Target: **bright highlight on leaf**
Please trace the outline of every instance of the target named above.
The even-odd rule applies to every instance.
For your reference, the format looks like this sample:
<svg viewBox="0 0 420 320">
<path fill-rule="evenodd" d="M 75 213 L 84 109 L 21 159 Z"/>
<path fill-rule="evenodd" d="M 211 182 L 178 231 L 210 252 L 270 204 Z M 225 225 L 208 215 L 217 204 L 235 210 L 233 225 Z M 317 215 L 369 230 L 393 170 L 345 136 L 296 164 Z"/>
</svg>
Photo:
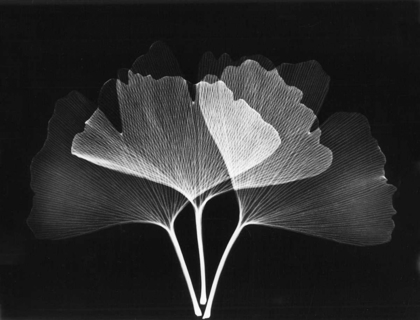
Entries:
<svg viewBox="0 0 420 320">
<path fill-rule="evenodd" d="M 320 130 L 309 132 L 316 117 L 312 110 L 300 103 L 302 92 L 296 88 L 287 86 L 276 70 L 266 71 L 256 61 L 247 60 L 239 67 L 228 67 L 224 70 L 221 79 L 233 92 L 235 97 L 244 101 L 260 114 L 262 119 L 273 126 L 280 136 L 282 141 L 281 145 L 261 164 L 252 166 L 250 170 L 241 175 L 233 175 L 232 180 L 235 189 L 253 188 L 279 184 L 315 176 L 324 171 L 331 165 L 332 155 L 329 149 L 319 143 Z"/>
<path fill-rule="evenodd" d="M 217 145 L 224 160 L 231 177 L 235 177 L 240 174 L 252 168 L 263 161 L 274 153 L 281 144 L 281 140 L 277 131 L 270 125 L 263 120 L 258 112 L 248 106 L 244 100 L 240 100 L 234 101 L 232 92 L 226 86 L 223 82 L 219 81 L 213 84 L 200 83 L 198 88 L 200 107 L 208 129 Z"/>
<path fill-rule="evenodd" d="M 235 63 L 225 54 L 218 61 L 210 54 L 205 54 L 199 68 L 202 81 L 194 86 L 195 97 L 190 96 L 191 85 L 182 78 L 176 62 L 166 47 L 158 42 L 151 47 L 149 53 L 139 58 L 127 73 L 122 72 L 119 80 L 111 80 L 103 86 L 97 107 L 76 92 L 57 102 L 55 112 L 50 122 L 47 141 L 32 163 L 32 188 L 35 193 L 33 208 L 27 222 L 37 237 L 55 239 L 77 236 L 122 223 L 152 223 L 165 229 L 170 237 L 181 265 L 196 315 L 202 315 L 174 227 L 174 221 L 186 204 L 191 203 L 195 210 L 201 281 L 200 304 L 207 304 L 203 318 L 209 317 L 222 270 L 228 255 L 242 229 L 249 224 L 272 226 L 353 245 L 374 245 L 389 241 L 394 226 L 391 217 L 394 213 L 391 197 L 396 188 L 386 183 L 383 169 L 385 158 L 371 135 L 366 119 L 362 115 L 338 113 L 319 126 L 316 116 L 328 90 L 329 78 L 316 61 L 311 61 L 296 65 L 284 64 L 276 68 L 266 58 L 244 59 Z M 201 223 L 204 207 L 211 198 L 233 189 L 236 193 L 240 209 L 238 225 L 222 257 L 207 301 L 204 254 Z"/>
</svg>

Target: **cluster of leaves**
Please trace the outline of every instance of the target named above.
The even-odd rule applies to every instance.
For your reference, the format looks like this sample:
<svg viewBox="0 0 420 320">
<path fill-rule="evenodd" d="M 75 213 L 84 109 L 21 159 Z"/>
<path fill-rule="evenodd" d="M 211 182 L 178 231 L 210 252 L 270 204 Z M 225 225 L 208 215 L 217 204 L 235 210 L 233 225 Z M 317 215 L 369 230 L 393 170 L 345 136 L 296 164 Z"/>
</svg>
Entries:
<svg viewBox="0 0 420 320">
<path fill-rule="evenodd" d="M 182 78 L 177 62 L 164 44 L 157 41 L 146 54 L 137 59 L 130 70 L 121 70 L 118 79 L 109 80 L 102 88 L 97 107 L 75 91 L 58 101 L 45 144 L 32 163 L 32 187 L 35 193 L 33 208 L 27 222 L 37 237 L 55 239 L 74 237 L 118 224 L 138 222 L 156 224 L 167 231 L 177 253 L 188 287 L 196 316 L 202 314 L 174 229 L 174 220 L 188 203 L 194 205 L 201 277 L 200 304 L 206 304 L 204 318 L 209 318 L 217 285 L 227 256 L 244 226 L 254 224 L 286 229 L 353 245 L 374 245 L 389 241 L 394 225 L 391 218 L 394 213 L 392 198 L 395 189 L 384 177 L 385 158 L 371 134 L 367 120 L 361 114 L 337 113 L 320 125 L 316 117 L 328 90 L 329 78 L 317 62 L 311 61 L 294 65 L 285 63 L 277 67 L 261 56 L 243 58 L 235 63 L 226 54 L 217 59 L 210 53 L 204 55 L 199 67 L 199 83 L 192 85 Z M 238 225 L 221 259 L 208 298 L 205 277 L 205 265 L 201 225 L 203 209 L 211 198 L 231 190 L 235 190 L 240 210 Z"/>
</svg>

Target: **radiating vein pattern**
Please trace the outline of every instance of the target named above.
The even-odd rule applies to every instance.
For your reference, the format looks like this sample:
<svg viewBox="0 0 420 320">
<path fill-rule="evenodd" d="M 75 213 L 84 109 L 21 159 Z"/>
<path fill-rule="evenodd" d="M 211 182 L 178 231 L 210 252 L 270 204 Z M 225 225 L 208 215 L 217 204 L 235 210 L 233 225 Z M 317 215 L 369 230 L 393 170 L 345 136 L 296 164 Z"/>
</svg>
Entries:
<svg viewBox="0 0 420 320">
<path fill-rule="evenodd" d="M 75 137 L 72 152 L 77 156 L 107 168 L 150 180 L 170 187 L 184 194 L 188 199 L 192 200 L 199 194 L 216 184 L 225 180 L 229 177 L 217 148 L 207 130 L 201 116 L 190 98 L 185 80 L 178 77 L 165 77 L 159 80 L 130 73 L 128 86 L 121 82 L 117 82 L 117 87 L 123 131 L 120 135 L 99 111 L 88 121 L 84 132 Z"/>
<path fill-rule="evenodd" d="M 178 191 L 191 201 L 199 195 L 224 181 L 249 169 L 261 162 L 274 153 L 280 144 L 280 139 L 276 130 L 262 119 L 260 115 L 242 100 L 234 102 L 232 93 L 221 81 L 213 84 L 202 83 L 198 85 L 197 94 L 198 102 L 191 101 L 188 91 L 186 81 L 178 77 L 165 77 L 159 80 L 129 73 L 129 85 L 117 82 L 123 133 L 119 133 L 98 109 L 86 123 L 85 131 L 75 137 L 72 149 L 72 154 L 96 164 L 113 170 L 147 179 L 170 187 Z"/>
<path fill-rule="evenodd" d="M 392 206 L 392 196 L 395 191 L 395 187 L 385 182 L 384 170 L 385 158 L 377 144 L 376 140 L 371 137 L 369 125 L 365 117 L 359 114 L 351 113 L 336 113 L 321 125 L 322 134 L 321 143 L 332 150 L 334 157 L 331 167 L 320 175 L 311 178 L 263 189 L 249 189 L 237 191 L 246 221 L 264 225 L 274 226 L 354 245 L 374 245 L 389 241 L 395 224 L 391 218 L 395 211 Z"/>
<path fill-rule="evenodd" d="M 115 171 L 106 169 L 74 156 L 71 153 L 72 141 L 75 135 L 83 129 L 84 123 L 94 111 L 95 106 L 78 93 L 74 92 L 57 102 L 55 113 L 49 124 L 49 133 L 48 138 L 42 150 L 34 159 L 31 166 L 32 178 L 31 186 L 35 193 L 33 208 L 28 223 L 37 236 L 43 238 L 63 238 L 80 235 L 119 223 L 134 222 L 147 222 L 165 225 L 169 223 L 173 215 L 178 213 L 187 203 L 187 199 L 180 193 L 163 185 Z"/>
<path fill-rule="evenodd" d="M 307 79 L 313 78 L 313 69 L 287 68 L 289 75 L 300 75 L 303 79 L 289 78 L 290 82 L 298 83 L 307 88 L 306 99 L 313 109 L 308 108 L 300 102 L 302 98 L 302 92 L 296 88 L 287 86 L 279 74 L 282 68 L 266 71 L 254 61 L 247 60 L 238 66 L 227 66 L 219 77 L 233 93 L 236 99 L 242 99 L 259 113 L 263 119 L 277 130 L 281 138 L 281 145 L 272 155 L 242 174 L 231 177 L 240 208 L 240 214 L 238 224 L 228 243 L 218 266 L 210 292 L 203 318 L 210 318 L 217 285 L 228 256 L 243 228 L 250 224 L 276 227 L 332 240 L 343 243 L 362 246 L 380 244 L 390 241 L 394 225 L 392 218 L 395 211 L 392 205 L 392 196 L 396 190 L 394 186 L 387 184 L 384 174 L 385 157 L 382 153 L 375 139 L 371 136 L 369 124 L 364 116 L 358 114 L 340 113 L 335 114 L 319 127 L 314 113 L 319 111 L 319 103 L 323 100 L 329 79 L 321 73 L 319 77 L 324 85 L 308 87 Z M 206 80 L 211 83 L 218 81 L 216 76 L 207 76 Z"/>
<path fill-rule="evenodd" d="M 287 85 L 279 75 L 276 70 L 268 71 L 261 67 L 256 61 L 247 60 L 238 67 L 228 67 L 223 71 L 221 79 L 233 93 L 236 99 L 242 99 L 257 112 L 261 115 L 261 118 L 276 129 L 281 139 L 281 144 L 272 154 L 259 164 L 254 166 L 244 173 L 234 177 L 233 182 L 235 189 L 253 188 L 279 184 L 315 176 L 326 170 L 331 165 L 332 157 L 331 151 L 319 142 L 321 131 L 317 130 L 310 132 L 311 127 L 316 117 L 313 111 L 301 103 L 302 93 L 299 89 Z"/>
<path fill-rule="evenodd" d="M 212 84 L 201 82 L 199 88 L 199 100 L 201 108 L 207 127 L 215 141 L 222 155 L 231 177 L 235 177 L 260 163 L 270 156 L 277 150 L 281 143 L 281 139 L 277 131 L 269 124 L 262 119 L 259 113 L 252 108 L 243 100 L 234 101 L 232 92 L 226 86 L 223 82 L 219 81 Z"/>
</svg>

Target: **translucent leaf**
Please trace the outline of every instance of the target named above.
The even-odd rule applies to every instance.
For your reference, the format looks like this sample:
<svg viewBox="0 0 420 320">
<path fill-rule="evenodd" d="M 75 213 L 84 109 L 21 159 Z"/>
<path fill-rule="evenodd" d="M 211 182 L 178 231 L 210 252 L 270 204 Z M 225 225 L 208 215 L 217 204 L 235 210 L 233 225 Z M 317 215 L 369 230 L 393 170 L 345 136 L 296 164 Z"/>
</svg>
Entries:
<svg viewBox="0 0 420 320">
<path fill-rule="evenodd" d="M 219 81 L 213 84 L 209 84 L 204 82 L 200 83 L 198 90 L 200 107 L 207 126 L 219 149 L 227 167 L 231 177 L 236 176 L 259 164 L 276 151 L 281 142 L 278 132 L 270 125 L 263 120 L 258 112 L 248 106 L 244 100 L 240 100 L 234 101 L 233 94 L 226 86 L 223 82 Z"/>
<path fill-rule="evenodd" d="M 265 189 L 254 189 L 238 190 L 237 193 L 240 200 L 244 221 L 251 223 L 273 226 L 300 232 L 344 243 L 355 245 L 375 245 L 390 241 L 394 224 L 391 218 L 395 211 L 392 206 L 392 196 L 396 189 L 393 185 L 387 184 L 384 174 L 385 157 L 382 153 L 376 141 L 371 135 L 369 125 L 366 118 L 360 114 L 336 113 L 321 125 L 322 134 L 321 143 L 331 149 L 334 155 L 334 159 L 330 168 L 318 176 Z"/>
<path fill-rule="evenodd" d="M 84 129 L 85 121 L 97 129 L 100 122 L 108 124 L 107 133 L 117 140 L 120 136 L 121 123 L 116 86 L 118 80 L 110 80 L 102 87 L 98 101 L 99 108 L 85 99 L 82 95 L 74 92 L 57 102 L 55 113 L 49 123 L 47 142 L 33 160 L 31 167 L 31 186 L 35 193 L 32 210 L 28 220 L 29 226 L 38 238 L 58 239 L 76 236 L 91 232 L 117 224 L 138 222 L 153 223 L 162 227 L 168 232 L 180 262 L 190 293 L 196 315 L 201 315 L 201 313 L 181 250 L 177 240 L 173 226 L 174 219 L 188 202 L 184 196 L 172 188 L 141 178 L 101 167 L 71 154 L 73 138 Z M 136 60 L 131 69 L 144 75 L 151 74 L 158 79 L 165 70 L 175 75 L 179 72 L 176 62 L 163 44 L 157 43 L 151 46 L 149 53 Z M 157 61 L 153 58 L 155 55 L 166 59 Z M 119 74 L 124 79 L 124 70 Z M 93 115 L 91 120 L 87 121 Z"/>
<path fill-rule="evenodd" d="M 213 85 L 202 83 L 196 91 L 199 96 L 200 108 L 190 98 L 185 79 L 174 77 L 166 77 L 158 80 L 129 73 L 129 85 L 118 82 L 118 93 L 123 130 L 122 134 L 116 131 L 99 109 L 86 123 L 85 131 L 75 137 L 72 149 L 73 154 L 101 166 L 121 172 L 148 179 L 171 187 L 185 195 L 191 201 L 203 192 L 231 178 L 226 169 L 226 164 L 234 176 L 247 170 L 272 154 L 280 143 L 277 132 L 262 120 L 260 116 L 243 101 L 233 101 L 233 95 L 221 82 Z M 215 142 L 226 147 L 218 148 L 209 132 L 210 127 L 213 134 L 225 129 L 224 143 L 220 143 L 220 135 Z"/>
<path fill-rule="evenodd" d="M 261 113 L 262 118 L 278 130 L 282 143 L 278 150 L 260 164 L 241 175 L 232 177 L 232 183 L 235 189 L 240 208 L 240 216 L 237 227 L 227 245 L 216 272 L 203 318 L 209 318 L 218 282 L 228 255 L 241 231 L 248 224 L 264 225 L 286 229 L 353 245 L 376 245 L 390 241 L 394 225 L 391 218 L 395 211 L 392 206 L 392 196 L 397 188 L 386 183 L 384 172 L 385 158 L 376 142 L 370 134 L 369 125 L 365 117 L 357 114 L 338 113 L 329 118 L 319 129 L 316 122 L 303 112 L 300 118 L 287 116 L 287 111 L 283 112 L 285 106 L 295 105 L 304 109 L 302 104 L 292 103 L 300 101 L 299 95 L 286 87 L 282 90 L 282 82 L 275 70 L 265 71 L 254 62 L 246 61 L 238 67 L 227 67 L 220 77 L 233 92 L 235 97 L 243 99 L 251 106 Z M 286 149 L 288 138 L 292 141 L 300 133 L 303 141 L 305 134 L 313 137 L 313 142 L 318 143 L 331 151 L 329 164 L 325 170 L 315 170 L 309 175 L 306 168 L 317 168 L 320 164 L 309 144 L 302 144 L 302 148 L 295 148 L 302 142 L 292 144 Z M 255 176 L 265 182 L 256 172 L 270 172 L 269 168 L 278 169 L 280 161 L 285 161 L 284 170 L 272 170 L 271 181 L 277 181 L 271 186 L 254 189 L 255 184 L 248 184 L 249 188 L 244 188 L 244 181 L 255 181 Z M 316 91 L 308 90 L 311 103 L 315 107 L 325 94 L 313 95 Z M 328 156 L 326 152 L 319 158 L 324 165 L 328 163 Z M 286 151 L 283 156 L 273 160 L 281 152 L 283 147 Z M 305 84 L 306 80 L 293 79 L 294 82 Z M 209 82 L 214 82 L 215 78 L 210 76 L 206 78 Z M 288 166 L 287 158 L 296 160 L 289 160 L 292 165 Z M 304 77 L 305 73 L 295 72 Z"/>
<path fill-rule="evenodd" d="M 240 207 L 240 217 L 238 225 L 227 246 L 220 262 L 210 293 L 208 302 L 203 318 L 209 318 L 219 278 L 228 255 L 242 229 L 249 224 L 276 227 L 336 241 L 342 243 L 363 246 L 381 244 L 390 241 L 394 225 L 392 217 L 395 213 L 392 203 L 392 196 L 397 188 L 387 183 L 384 174 L 385 158 L 377 144 L 370 134 L 369 125 L 365 117 L 359 114 L 337 113 L 330 117 L 321 127 L 322 132 L 321 143 L 332 150 L 334 157 L 331 167 L 319 175 L 311 178 L 265 188 L 253 189 L 240 189 L 236 191 Z"/>
<path fill-rule="evenodd" d="M 100 111 L 96 112 L 86 124 L 85 131 L 75 137 L 72 150 L 73 154 L 96 164 L 115 170 L 147 179 L 173 188 L 184 194 L 187 198 L 192 199 L 204 190 L 226 179 L 227 174 L 224 170 L 223 160 L 218 154 L 216 145 L 212 144 L 212 140 L 205 130 L 205 125 L 200 125 L 201 118 L 196 108 L 192 108 L 192 102 L 188 92 L 186 82 L 181 78 L 172 78 L 166 77 L 159 80 L 139 75 L 134 75 L 129 71 L 129 85 L 117 81 L 117 87 L 122 124 L 122 134 L 118 133 L 107 120 Z M 200 136 L 204 136 L 204 143 L 199 145 L 197 140 Z M 209 157 L 212 161 L 202 161 Z"/>
<path fill-rule="evenodd" d="M 72 140 L 76 133 L 83 129 L 84 123 L 96 107 L 77 92 L 73 92 L 65 98 L 58 100 L 54 115 L 50 121 L 48 137 L 42 150 L 34 159 L 31 166 L 32 179 L 31 186 L 35 193 L 33 208 L 28 222 L 35 234 L 41 238 L 51 238 L 55 239 L 75 236 L 94 231 L 115 224 L 127 222 L 146 222 L 164 225 L 168 225 L 173 216 L 183 208 L 187 202 L 184 196 L 172 189 L 147 180 L 125 175 L 116 171 L 108 170 L 76 157 L 71 154 Z"/>
<path fill-rule="evenodd" d="M 232 92 L 237 99 L 242 99 L 250 106 L 261 115 L 262 119 L 271 125 L 278 131 L 282 144 L 268 157 L 258 165 L 253 166 L 246 172 L 236 175 L 232 181 L 235 189 L 252 188 L 278 184 L 294 181 L 318 175 L 331 165 L 332 155 L 329 149 L 319 143 L 320 130 L 310 131 L 316 117 L 312 110 L 301 104 L 302 92 L 295 87 L 288 86 L 279 75 L 276 69 L 268 71 L 261 67 L 256 61 L 247 60 L 238 67 L 227 67 L 221 75 L 221 79 Z M 210 76 L 206 81 L 213 82 Z"/>
<path fill-rule="evenodd" d="M 34 159 L 31 166 L 32 179 L 31 186 L 35 193 L 32 210 L 27 222 L 37 238 L 59 239 L 81 235 L 117 224 L 139 222 L 156 224 L 167 230 L 172 241 L 184 272 L 196 314 L 201 316 L 201 311 L 198 305 L 186 265 L 172 226 L 173 221 L 176 216 L 188 202 L 186 198 L 174 189 L 137 177 L 128 175 L 101 167 L 72 155 L 71 150 L 72 140 L 76 133 L 81 131 L 87 118 L 92 114 L 95 106 L 78 93 L 73 92 L 65 98 L 58 101 L 56 107 L 54 115 L 49 123 L 48 137 L 43 148 Z"/>
<path fill-rule="evenodd" d="M 270 60 L 263 56 L 259 55 L 247 56 L 243 57 L 236 61 L 233 61 L 228 54 L 222 54 L 219 58 L 215 58 L 211 52 L 207 52 L 203 56 L 199 64 L 199 68 L 198 79 L 209 79 L 213 78 L 213 82 L 221 78 L 223 72 L 227 67 L 232 66 L 237 67 L 247 60 L 251 60 L 255 61 L 267 71 L 276 70 L 287 85 L 298 88 L 303 94 L 302 100 L 300 102 L 312 110 L 317 115 L 322 105 L 328 90 L 330 79 L 321 66 L 317 61 L 313 60 L 295 64 L 283 63 L 276 67 Z M 315 119 L 311 129 L 313 131 L 318 128 L 318 119 Z"/>
</svg>

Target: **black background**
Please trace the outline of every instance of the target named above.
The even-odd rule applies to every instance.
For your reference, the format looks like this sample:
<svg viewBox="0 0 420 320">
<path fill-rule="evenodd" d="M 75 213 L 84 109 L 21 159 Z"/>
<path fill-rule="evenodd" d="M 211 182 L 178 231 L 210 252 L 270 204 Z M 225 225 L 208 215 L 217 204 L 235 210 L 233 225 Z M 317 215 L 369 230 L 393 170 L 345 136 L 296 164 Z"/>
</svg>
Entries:
<svg viewBox="0 0 420 320">
<path fill-rule="evenodd" d="M 217 56 L 227 52 L 235 59 L 246 55 L 261 54 L 277 64 L 317 60 L 331 77 L 330 89 L 319 117 L 321 122 L 336 111 L 358 111 L 369 119 L 373 134 L 387 158 L 386 177 L 399 188 L 394 198 L 396 228 L 391 243 L 374 247 L 355 247 L 268 227 L 246 227 L 229 257 L 218 288 L 212 315 L 213 319 L 418 319 L 420 315 L 420 94 L 420 11 L 417 2 L 325 2 L 292 3 L 202 4 L 150 5 L 0 6 L 0 91 L 0 184 L 0 265 L 0 302 L 3 319 L 162 319 L 194 319 L 189 295 L 174 250 L 165 231 L 155 226 L 138 224 L 118 226 L 72 239 L 53 241 L 35 239 L 25 222 L 32 205 L 29 164 L 34 155 L 42 148 L 56 100 L 76 90 L 95 102 L 102 84 L 117 76 L 118 69 L 127 68 L 157 40 L 164 40 L 178 59 L 187 80 L 196 83 L 198 63 L 203 53 L 210 50 Z M 204 236 L 209 282 L 238 218 L 237 203 L 232 193 L 211 200 L 204 214 Z M 199 277 L 192 207 L 187 207 L 177 220 L 176 228 L 197 290 Z"/>
</svg>

